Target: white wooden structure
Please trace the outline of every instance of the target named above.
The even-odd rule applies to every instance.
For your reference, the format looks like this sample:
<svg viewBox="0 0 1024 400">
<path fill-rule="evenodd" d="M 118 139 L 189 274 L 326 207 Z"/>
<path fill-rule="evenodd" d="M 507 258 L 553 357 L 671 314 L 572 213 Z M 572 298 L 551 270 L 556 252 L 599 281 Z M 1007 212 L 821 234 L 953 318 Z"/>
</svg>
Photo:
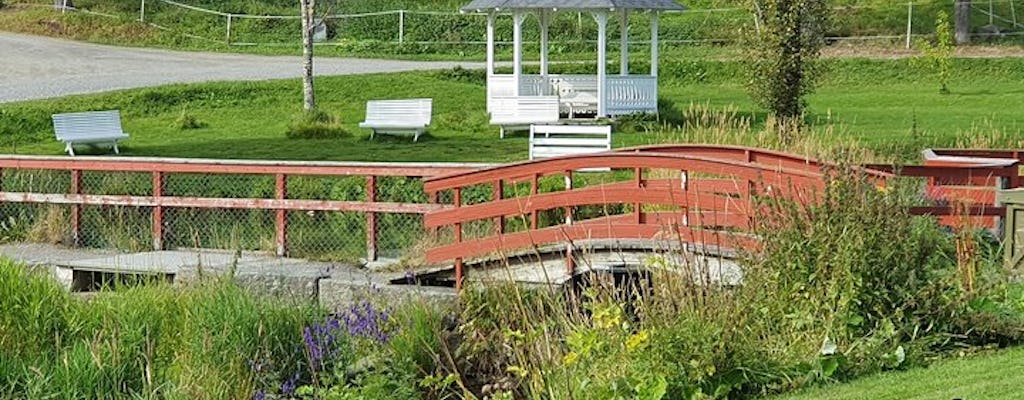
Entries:
<svg viewBox="0 0 1024 400">
<path fill-rule="evenodd" d="M 362 128 L 371 128 L 371 140 L 376 133 L 412 134 L 415 142 L 432 120 L 432 99 L 407 99 L 405 100 L 375 100 L 367 102 L 365 121 L 358 125 Z"/>
<path fill-rule="evenodd" d="M 612 131 L 611 126 L 605 125 L 532 125 L 530 129 L 530 138 L 529 159 L 531 160 L 572 155 L 586 154 L 603 152 L 611 150 L 611 137 Z"/>
<path fill-rule="evenodd" d="M 98 111 L 56 114 L 52 115 L 52 119 L 56 138 L 65 144 L 65 150 L 70 156 L 74 156 L 73 145 L 87 145 L 110 144 L 116 154 L 119 154 L 118 142 L 125 139 L 129 138 L 128 134 L 124 133 L 121 124 L 120 114 L 118 110 L 110 110 L 108 111 Z"/>
<path fill-rule="evenodd" d="M 572 117 L 581 113 L 604 117 L 636 113 L 656 113 L 658 96 L 658 17 L 660 12 L 685 10 L 673 0 L 475 0 L 461 9 L 465 12 L 487 13 L 487 110 L 492 113 L 498 108 L 500 99 L 510 97 L 558 95 L 561 109 Z M 559 12 L 578 12 L 592 14 L 598 26 L 597 49 L 597 75 L 563 75 L 549 74 L 548 46 L 549 42 L 548 32 L 553 15 Z M 648 75 L 629 75 L 628 32 L 630 12 L 645 12 L 649 14 L 651 30 L 651 69 Z M 500 15 L 511 15 L 513 20 L 513 74 L 495 74 L 495 20 Z M 537 76 L 523 74 L 523 44 L 522 25 L 530 14 L 537 18 L 540 31 L 540 72 Z M 609 17 L 615 15 L 620 19 L 620 70 L 618 74 L 609 74 L 607 70 L 607 34 Z"/>
<path fill-rule="evenodd" d="M 559 98 L 555 96 L 521 96 L 519 97 L 503 97 L 494 99 L 496 106 L 491 112 L 491 124 L 500 126 L 500 138 L 504 138 L 506 130 L 526 130 L 533 124 L 549 124 L 559 122 L 560 117 L 559 110 Z"/>
</svg>

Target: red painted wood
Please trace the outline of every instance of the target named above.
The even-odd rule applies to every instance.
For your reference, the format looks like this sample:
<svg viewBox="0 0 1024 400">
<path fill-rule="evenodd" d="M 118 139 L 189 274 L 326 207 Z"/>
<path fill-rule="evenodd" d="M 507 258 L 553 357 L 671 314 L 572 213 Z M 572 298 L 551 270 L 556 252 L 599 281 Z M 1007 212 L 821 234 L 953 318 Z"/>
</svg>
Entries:
<svg viewBox="0 0 1024 400">
<path fill-rule="evenodd" d="M 268 174 L 305 175 L 400 176 L 421 177 L 441 175 L 477 170 L 480 166 L 464 165 L 397 163 L 327 163 L 301 162 L 249 161 L 221 161 L 182 159 L 134 159 L 130 158 L 108 159 L 78 159 L 47 157 L 0 156 L 0 168 L 63 170 L 130 172 L 200 173 L 217 174 Z"/>
<path fill-rule="evenodd" d="M 158 206 L 178 208 L 256 209 L 265 210 L 312 211 L 341 211 L 416 214 L 425 214 L 432 211 L 448 208 L 442 205 L 380 202 L 371 203 L 351 201 L 341 201 L 278 199 L 217 198 L 183 197 L 170 197 L 166 196 L 158 198 L 146 196 L 95 195 L 50 194 L 44 193 L 0 192 L 0 201 L 23 203 L 38 203 L 154 207 Z"/>
<path fill-rule="evenodd" d="M 152 207 L 152 226 L 153 250 L 164 250 L 163 240 L 165 236 L 164 229 L 164 216 L 165 212 L 163 206 Z M 153 198 L 159 198 L 163 196 L 164 186 L 164 174 L 160 172 L 152 172 Z"/>
<path fill-rule="evenodd" d="M 732 249 L 743 248 L 750 249 L 759 246 L 756 239 L 740 234 L 733 234 L 714 231 L 704 231 L 681 227 L 673 232 L 667 231 L 662 226 L 623 224 L 614 226 L 600 225 L 581 225 L 567 226 L 563 225 L 478 239 L 435 248 L 427 251 L 427 262 L 438 262 L 460 258 L 478 257 L 505 251 L 568 241 L 576 241 L 594 239 L 662 239 L 675 242 L 680 237 L 687 242 Z"/>
<path fill-rule="evenodd" d="M 275 211 L 275 227 L 276 249 L 276 254 L 280 256 L 287 256 L 287 210 L 280 208 Z M 284 201 L 287 197 L 287 174 L 280 173 L 275 175 L 275 198 L 279 201 Z"/>
<path fill-rule="evenodd" d="M 619 153 L 611 152 L 569 157 L 554 158 L 483 169 L 473 172 L 465 172 L 437 177 L 425 178 L 425 190 L 429 192 L 486 183 L 499 179 L 508 179 L 536 174 L 541 176 L 554 174 L 562 171 L 595 168 L 630 169 L 636 168 L 682 170 L 733 177 L 743 180 L 762 181 L 774 184 L 793 182 L 801 186 L 810 185 L 820 181 L 822 174 L 810 171 L 776 168 L 736 161 L 657 153 Z"/>
<path fill-rule="evenodd" d="M 574 190 L 539 194 L 528 197 L 518 197 L 429 213 L 424 218 L 425 227 L 435 227 L 449 225 L 459 222 L 466 222 L 503 216 L 507 217 L 528 214 L 532 217 L 536 212 L 566 207 L 575 207 L 587 205 L 616 204 L 638 204 L 687 206 L 701 209 L 746 214 L 749 206 L 746 201 L 731 197 L 692 191 L 685 191 L 669 180 L 649 181 L 645 188 L 638 189 L 632 186 L 632 182 L 595 186 Z"/>
</svg>

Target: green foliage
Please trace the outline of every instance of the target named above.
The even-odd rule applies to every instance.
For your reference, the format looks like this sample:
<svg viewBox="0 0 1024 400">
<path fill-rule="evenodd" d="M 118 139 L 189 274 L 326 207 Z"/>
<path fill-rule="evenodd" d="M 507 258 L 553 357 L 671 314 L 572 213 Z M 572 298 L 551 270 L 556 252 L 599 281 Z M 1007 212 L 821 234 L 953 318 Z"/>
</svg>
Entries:
<svg viewBox="0 0 1024 400">
<path fill-rule="evenodd" d="M 24 267 L 4 260 L 0 266 L 0 355 L 4 361 L 0 376 L 0 396 L 18 398 L 194 398 L 199 399 L 250 398 L 259 375 L 253 366 L 265 360 L 273 360 L 260 374 L 277 374 L 301 364 L 302 360 L 294 350 L 300 339 L 301 327 L 310 320 L 316 309 L 310 305 L 258 298 L 225 280 L 214 280 L 186 288 L 155 284 L 100 293 L 87 301 L 72 297 L 47 275 L 30 272 Z"/>
<path fill-rule="evenodd" d="M 317 110 L 300 113 L 288 127 L 285 135 L 290 139 L 329 139 L 344 138 L 351 135 L 341 124 L 339 120 L 324 111 Z"/>
<path fill-rule="evenodd" d="M 209 125 L 202 121 L 197 117 L 197 116 L 184 110 L 183 110 L 179 117 L 175 121 L 174 126 L 181 130 L 189 130 L 205 128 Z"/>
<path fill-rule="evenodd" d="M 921 55 L 913 59 L 913 63 L 920 68 L 931 71 L 940 86 L 939 93 L 944 94 L 949 94 L 948 85 L 952 74 L 953 58 L 955 47 L 953 30 L 948 15 L 945 11 L 940 11 L 935 21 L 936 31 L 934 44 L 923 39 L 918 41 L 917 45 L 922 51 Z"/>
<path fill-rule="evenodd" d="M 821 0 L 753 0 L 759 24 L 756 32 L 750 32 L 747 57 L 750 76 L 748 88 L 755 102 L 784 120 L 794 120 L 802 117 L 806 106 L 805 96 L 813 92 L 823 70 L 823 64 L 818 60 L 825 43 L 825 35 L 831 23 L 831 7 Z"/>
</svg>

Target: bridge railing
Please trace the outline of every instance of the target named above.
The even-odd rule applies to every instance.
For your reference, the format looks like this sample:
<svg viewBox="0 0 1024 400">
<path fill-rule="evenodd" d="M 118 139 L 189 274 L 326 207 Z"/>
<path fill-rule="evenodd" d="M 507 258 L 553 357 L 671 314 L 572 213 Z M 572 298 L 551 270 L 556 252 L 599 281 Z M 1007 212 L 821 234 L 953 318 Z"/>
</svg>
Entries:
<svg viewBox="0 0 1024 400">
<path fill-rule="evenodd" d="M 137 251 L 182 247 L 223 248 L 233 250 L 255 250 L 327 260 L 367 258 L 374 261 L 380 252 L 398 252 L 412 247 L 422 238 L 421 215 L 444 207 L 428 200 L 423 191 L 421 178 L 477 169 L 483 164 L 351 163 L 208 160 L 152 158 L 0 156 L 0 237 L 6 241 L 30 240 Z"/>
<path fill-rule="evenodd" d="M 753 248 L 757 240 L 751 236 L 754 200 L 757 196 L 777 196 L 806 202 L 823 189 L 824 180 L 821 171 L 792 167 L 798 164 L 763 163 L 766 159 L 750 161 L 634 149 L 621 151 L 527 162 L 425 179 L 424 190 L 446 200 L 450 208 L 429 212 L 423 222 L 428 229 L 446 230 L 443 243 L 427 251 L 427 262 L 455 261 L 456 285 L 461 282 L 465 260 L 551 244 L 600 239 L 667 239 L 720 249 Z M 574 268 L 572 245 L 566 252 L 566 268 Z M 466 193 L 474 193 L 474 200 L 466 201 Z M 543 190 L 545 178 L 550 184 Z"/>
</svg>

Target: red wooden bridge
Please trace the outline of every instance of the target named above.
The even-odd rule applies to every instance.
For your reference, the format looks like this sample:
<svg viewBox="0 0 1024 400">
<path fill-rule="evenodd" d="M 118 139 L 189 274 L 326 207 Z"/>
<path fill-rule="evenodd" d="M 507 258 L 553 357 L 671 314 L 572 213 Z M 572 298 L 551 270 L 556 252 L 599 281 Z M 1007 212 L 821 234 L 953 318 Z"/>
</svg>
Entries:
<svg viewBox="0 0 1024 400">
<path fill-rule="evenodd" d="M 624 149 L 606 153 L 524 162 L 425 178 L 425 190 L 434 198 L 446 198 L 448 207 L 428 212 L 424 220 L 426 227 L 438 231 L 444 242 L 426 251 L 429 263 L 453 262 L 456 286 L 461 285 L 467 260 L 502 259 L 523 250 L 539 254 L 542 248 L 564 248 L 565 274 L 573 275 L 580 243 L 598 240 L 671 240 L 718 252 L 740 249 L 757 249 L 758 241 L 751 231 L 757 214 L 755 198 L 768 196 L 804 203 L 812 201 L 823 190 L 830 164 L 801 156 L 746 147 L 699 145 L 664 145 Z M 991 151 L 941 150 L 926 152 L 923 164 L 908 166 L 865 165 L 855 169 L 881 187 L 897 177 L 917 177 L 927 179 L 922 200 L 931 204 L 913 208 L 911 213 L 936 216 L 949 225 L 963 220 L 965 212 L 976 225 L 995 228 L 1006 210 L 995 202 L 997 190 L 1018 187 L 1021 182 L 1019 167 L 1024 152 L 1008 150 Z M 474 193 L 473 199 L 467 199 L 467 193 Z"/>
</svg>

